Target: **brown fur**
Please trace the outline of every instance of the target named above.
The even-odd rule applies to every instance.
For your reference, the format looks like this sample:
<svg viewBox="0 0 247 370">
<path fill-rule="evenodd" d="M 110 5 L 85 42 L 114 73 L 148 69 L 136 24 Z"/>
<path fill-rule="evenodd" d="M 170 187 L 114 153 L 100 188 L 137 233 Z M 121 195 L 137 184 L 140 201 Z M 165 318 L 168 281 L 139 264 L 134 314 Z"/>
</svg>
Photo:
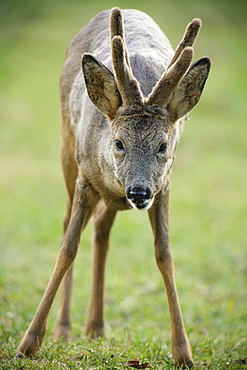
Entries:
<svg viewBox="0 0 247 370">
<path fill-rule="evenodd" d="M 193 55 L 192 47 L 201 24 L 199 20 L 195 20 L 188 26 L 184 36 L 174 56 L 169 42 L 156 24 L 144 13 L 133 10 L 123 10 L 125 18 L 124 25 L 121 10 L 115 7 L 111 13 L 107 11 L 100 13 L 74 37 L 69 47 L 61 78 L 62 134 L 62 149 L 61 156 L 65 180 L 68 193 L 67 214 L 64 223 L 64 236 L 54 270 L 36 313 L 17 350 L 18 356 L 35 354 L 42 342 L 45 334 L 47 318 L 55 296 L 63 279 L 62 299 L 54 336 L 67 338 L 71 330 L 70 305 L 72 278 L 72 268 L 77 252 L 81 233 L 92 215 L 94 224 L 93 251 L 94 258 L 93 269 L 92 295 L 86 329 L 88 335 L 95 337 L 104 335 L 104 273 L 109 241 L 109 235 L 117 211 L 133 208 L 147 210 L 154 235 L 155 258 L 165 284 L 170 313 L 172 337 L 172 350 L 175 362 L 179 365 L 193 366 L 190 346 L 184 326 L 174 279 L 174 269 L 172 255 L 169 243 L 169 176 L 180 134 L 187 114 L 198 102 L 210 69 L 210 62 L 208 58 L 202 58 L 189 68 Z M 80 68 L 80 61 L 83 54 L 82 68 L 83 76 Z M 107 28 L 109 16 L 111 34 Z M 112 65 L 109 57 L 112 53 Z M 124 34 L 124 27 L 126 32 L 126 40 Z"/>
</svg>

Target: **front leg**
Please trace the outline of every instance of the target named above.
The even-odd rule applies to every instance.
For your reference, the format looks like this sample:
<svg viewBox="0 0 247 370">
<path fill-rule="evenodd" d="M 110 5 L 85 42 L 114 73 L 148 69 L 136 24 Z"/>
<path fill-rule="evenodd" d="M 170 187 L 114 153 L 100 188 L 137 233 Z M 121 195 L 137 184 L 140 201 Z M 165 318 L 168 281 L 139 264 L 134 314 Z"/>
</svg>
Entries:
<svg viewBox="0 0 247 370">
<path fill-rule="evenodd" d="M 169 227 L 169 186 L 168 182 L 156 197 L 156 200 L 149 212 L 149 216 L 155 239 L 155 255 L 157 264 L 163 278 L 165 285 L 169 308 L 171 323 L 171 329 L 172 333 L 171 337 L 172 345 L 172 352 L 176 364 L 180 366 L 185 366 L 192 367 L 193 363 L 190 345 L 185 329 L 184 325 L 177 292 L 174 275 L 174 267 L 172 255 L 169 243 L 169 235 L 168 231 Z"/>
<path fill-rule="evenodd" d="M 51 308 L 52 304 L 61 282 L 65 274 L 72 265 L 76 256 L 81 232 L 85 227 L 99 199 L 97 193 L 95 193 L 90 185 L 82 178 L 77 181 L 70 222 L 56 261 L 55 267 L 42 299 L 39 305 L 34 317 L 21 342 L 17 350 L 17 357 L 24 355 L 28 356 L 36 354 L 43 340 L 46 330 L 46 324 L 49 312 Z"/>
</svg>

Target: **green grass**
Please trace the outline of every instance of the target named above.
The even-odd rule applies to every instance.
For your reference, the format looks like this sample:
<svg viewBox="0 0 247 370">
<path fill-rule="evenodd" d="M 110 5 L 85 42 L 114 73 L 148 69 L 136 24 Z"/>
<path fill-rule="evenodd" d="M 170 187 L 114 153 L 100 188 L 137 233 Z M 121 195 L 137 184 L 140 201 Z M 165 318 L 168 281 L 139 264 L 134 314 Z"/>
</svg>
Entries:
<svg viewBox="0 0 247 370">
<path fill-rule="evenodd" d="M 73 317 L 73 334 L 68 344 L 52 341 L 52 332 L 58 306 L 57 297 L 49 318 L 47 335 L 40 351 L 34 359 L 14 360 L 15 349 L 31 320 L 52 271 L 62 233 L 62 220 L 65 214 L 65 190 L 59 160 L 60 141 L 58 81 L 68 43 L 74 34 L 95 14 L 101 10 L 114 6 L 139 8 L 150 14 L 167 34 L 174 46 L 179 42 L 186 24 L 196 15 L 203 19 L 203 27 L 195 47 L 196 59 L 205 54 L 212 58 L 212 70 L 200 103 L 191 114 L 179 146 L 172 174 L 172 181 L 170 234 L 176 269 L 176 279 L 185 323 L 193 350 L 196 369 L 243 369 L 247 356 L 247 313 L 246 306 L 247 268 L 246 227 L 247 222 L 246 119 L 247 78 L 246 7 L 245 1 L 186 1 L 140 0 L 115 2 L 103 0 L 85 4 L 81 1 L 51 1 L 36 2 L 32 0 L 21 2 L 12 0 L 0 2 L 0 215 L 0 363 L 3 369 L 117 369 L 128 368 L 123 364 L 134 358 L 150 363 L 154 369 L 172 369 L 170 346 L 170 324 L 164 288 L 153 257 L 153 239 L 146 215 L 136 211 L 119 213 L 112 234 L 107 273 L 106 300 L 106 323 L 107 341 L 88 341 L 84 336 L 85 323 L 90 293 L 91 265 L 91 224 L 85 231 L 75 266 L 75 278 L 72 313 Z"/>
</svg>

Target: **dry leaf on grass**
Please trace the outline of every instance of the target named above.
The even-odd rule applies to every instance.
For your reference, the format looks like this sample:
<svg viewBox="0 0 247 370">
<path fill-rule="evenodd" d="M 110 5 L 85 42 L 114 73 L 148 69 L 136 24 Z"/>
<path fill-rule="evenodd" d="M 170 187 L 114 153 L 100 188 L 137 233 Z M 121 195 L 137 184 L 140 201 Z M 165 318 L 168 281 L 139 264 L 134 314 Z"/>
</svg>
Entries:
<svg viewBox="0 0 247 370">
<path fill-rule="evenodd" d="M 124 364 L 126 365 L 126 366 L 138 369 L 142 369 L 149 368 L 152 366 L 148 363 L 141 363 L 141 361 L 137 360 L 131 360 Z"/>
</svg>

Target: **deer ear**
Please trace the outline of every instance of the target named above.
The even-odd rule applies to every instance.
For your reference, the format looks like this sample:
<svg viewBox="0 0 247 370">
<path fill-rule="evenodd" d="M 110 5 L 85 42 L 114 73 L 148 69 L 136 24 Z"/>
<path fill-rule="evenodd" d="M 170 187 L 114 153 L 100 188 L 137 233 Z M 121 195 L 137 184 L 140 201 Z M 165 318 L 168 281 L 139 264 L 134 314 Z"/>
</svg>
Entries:
<svg viewBox="0 0 247 370">
<path fill-rule="evenodd" d="M 115 117 L 116 113 L 122 102 L 114 77 L 110 70 L 106 67 L 90 54 L 84 54 L 82 61 L 82 67 L 86 86 L 88 94 L 91 100 L 96 107 L 103 113 L 108 116 L 111 120 Z"/>
<path fill-rule="evenodd" d="M 202 58 L 194 63 L 186 74 L 182 79 L 175 90 L 170 101 L 169 102 L 167 108 L 170 112 L 172 117 L 175 117 L 175 119 L 179 119 L 188 113 L 198 102 L 200 98 L 206 81 L 210 70 L 211 63 L 209 58 Z"/>
</svg>

